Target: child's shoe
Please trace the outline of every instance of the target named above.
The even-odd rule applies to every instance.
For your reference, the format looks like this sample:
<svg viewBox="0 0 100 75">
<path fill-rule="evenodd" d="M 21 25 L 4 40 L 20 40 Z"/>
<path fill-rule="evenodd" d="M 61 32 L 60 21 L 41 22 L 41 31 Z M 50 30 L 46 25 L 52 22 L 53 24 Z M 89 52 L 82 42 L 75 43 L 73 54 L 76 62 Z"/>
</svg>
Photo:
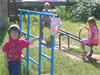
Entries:
<svg viewBox="0 0 100 75">
<path fill-rule="evenodd" d="M 46 43 L 46 41 L 44 40 L 41 41 L 44 43 Z"/>
<path fill-rule="evenodd" d="M 51 41 L 46 41 L 47 44 L 51 45 Z"/>
<path fill-rule="evenodd" d="M 93 54 L 93 50 L 91 50 L 88 56 L 92 56 Z"/>
<path fill-rule="evenodd" d="M 83 59 L 87 54 L 87 52 L 85 51 L 83 51 L 82 55 Z"/>
<path fill-rule="evenodd" d="M 45 42 L 48 44 L 51 45 L 52 39 L 50 35 L 50 40 Z"/>
</svg>

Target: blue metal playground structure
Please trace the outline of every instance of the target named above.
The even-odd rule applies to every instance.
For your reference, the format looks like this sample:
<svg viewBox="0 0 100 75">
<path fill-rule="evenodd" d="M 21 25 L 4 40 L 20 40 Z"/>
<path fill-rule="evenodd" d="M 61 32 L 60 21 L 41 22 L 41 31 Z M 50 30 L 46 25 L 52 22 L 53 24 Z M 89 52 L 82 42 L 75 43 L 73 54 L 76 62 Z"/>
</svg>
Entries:
<svg viewBox="0 0 100 75">
<path fill-rule="evenodd" d="M 29 42 L 29 37 L 30 37 L 34 38 L 35 36 L 30 34 L 30 14 L 35 14 L 40 15 L 39 28 L 39 57 L 38 62 L 33 59 L 29 57 L 29 48 L 27 48 L 27 57 L 25 58 L 26 57 L 21 57 L 26 60 L 27 64 L 26 65 L 26 69 L 28 73 L 29 71 L 29 60 L 38 65 L 38 75 L 41 75 L 41 56 L 42 56 L 50 60 L 51 62 L 51 75 L 53 75 L 53 71 L 54 57 L 54 38 L 55 38 L 52 34 L 52 41 L 51 45 L 46 44 L 41 41 L 41 23 L 42 17 L 43 15 L 48 16 L 56 16 L 54 17 L 58 16 L 53 14 L 48 14 L 40 12 L 35 11 L 31 11 L 23 9 L 18 9 L 18 10 L 20 13 L 20 32 L 25 35 L 27 35 L 27 39 Z M 28 14 L 27 21 L 27 32 L 23 32 L 22 29 L 22 13 L 24 12 Z M 47 46 L 47 47 L 51 48 L 51 57 L 47 56 L 46 54 L 42 53 L 42 46 L 41 45 Z"/>
</svg>

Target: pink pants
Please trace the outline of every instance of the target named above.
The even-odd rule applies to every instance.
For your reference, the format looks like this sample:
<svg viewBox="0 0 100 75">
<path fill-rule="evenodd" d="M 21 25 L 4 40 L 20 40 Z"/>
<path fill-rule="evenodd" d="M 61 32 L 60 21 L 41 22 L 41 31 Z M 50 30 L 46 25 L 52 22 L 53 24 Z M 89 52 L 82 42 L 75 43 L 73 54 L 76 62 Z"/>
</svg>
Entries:
<svg viewBox="0 0 100 75">
<path fill-rule="evenodd" d="M 89 44 L 90 40 L 87 38 L 83 39 L 80 41 L 82 44 Z"/>
<path fill-rule="evenodd" d="M 80 42 L 83 44 L 89 44 L 90 40 L 89 38 L 84 38 L 86 39 L 82 39 Z M 98 39 L 94 39 L 93 42 L 93 44 L 98 44 L 99 42 L 99 40 Z"/>
</svg>

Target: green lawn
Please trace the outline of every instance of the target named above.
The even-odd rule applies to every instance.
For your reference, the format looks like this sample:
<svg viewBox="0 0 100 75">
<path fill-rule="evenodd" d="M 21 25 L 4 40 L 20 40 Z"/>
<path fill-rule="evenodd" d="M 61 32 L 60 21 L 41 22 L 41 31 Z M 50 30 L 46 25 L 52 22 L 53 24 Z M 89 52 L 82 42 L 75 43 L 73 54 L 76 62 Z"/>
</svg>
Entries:
<svg viewBox="0 0 100 75">
<path fill-rule="evenodd" d="M 74 47 L 67 48 L 67 42 L 67 37 L 63 36 L 62 39 L 62 45 L 65 45 L 66 47 L 64 50 L 54 50 L 54 75 L 100 75 L 100 63 L 94 62 L 97 60 L 95 59 L 91 61 L 81 61 L 73 59 L 72 59 L 69 57 L 65 55 L 69 52 L 76 55 L 81 55 L 82 51 L 81 48 L 80 43 L 71 39 L 70 40 L 70 44 L 71 46 L 75 46 L 78 48 L 72 48 Z M 3 54 L 2 49 L 2 47 L 7 39 L 8 39 L 7 28 L 1 28 L 0 31 L 0 50 L 1 48 L 0 53 L 0 75 L 7 75 L 7 73 L 8 73 L 6 68 L 5 67 Z M 80 34 L 79 33 L 80 27 L 86 26 L 85 23 L 79 22 L 63 21 L 62 22 L 61 29 L 62 29 L 66 31 L 70 32 L 76 35 Z M 50 75 L 50 61 L 43 57 L 42 58 L 42 63 L 41 74 L 44 75 Z M 34 20 L 34 16 L 36 17 L 38 16 L 33 15 L 31 16 L 30 33 L 36 36 L 38 36 L 39 32 L 39 27 L 38 23 L 35 23 Z M 29 54 L 31 58 L 36 59 L 34 60 L 38 61 L 38 48 L 39 43 L 37 40 L 34 44 L 29 47 L 30 49 L 30 54 Z M 33 63 L 30 60 L 29 65 L 29 71 L 30 75 L 38 75 L 38 66 Z M 52 51 L 48 48 L 43 46 L 42 48 L 42 52 L 50 56 L 51 52 Z M 26 62 L 22 59 L 22 67 L 21 71 L 22 75 L 25 75 L 25 67 Z M 95 49 L 94 52 L 96 54 L 100 54 L 100 43 L 98 46 L 93 49 Z M 82 30 L 82 34 L 81 37 L 86 37 L 88 33 L 87 32 L 85 29 L 83 32 Z M 22 26 L 23 31 L 27 32 L 26 31 L 26 29 L 27 25 L 26 27 L 27 22 L 23 22 L 23 28 Z M 51 33 L 44 33 L 44 36 L 46 40 L 47 40 L 50 34 Z M 56 35 L 55 44 L 56 45 L 58 45 L 58 35 Z M 24 49 L 23 52 L 24 56 L 26 56 L 26 49 Z M 99 28 L 100 31 L 100 21 L 98 21 L 97 24 Z M 45 28 L 44 31 L 45 32 L 49 32 L 49 29 Z M 86 47 L 86 48 L 89 52 L 89 47 L 87 46 Z M 10 24 L 12 24 L 11 22 Z M 30 39 L 32 39 L 31 37 Z"/>
</svg>

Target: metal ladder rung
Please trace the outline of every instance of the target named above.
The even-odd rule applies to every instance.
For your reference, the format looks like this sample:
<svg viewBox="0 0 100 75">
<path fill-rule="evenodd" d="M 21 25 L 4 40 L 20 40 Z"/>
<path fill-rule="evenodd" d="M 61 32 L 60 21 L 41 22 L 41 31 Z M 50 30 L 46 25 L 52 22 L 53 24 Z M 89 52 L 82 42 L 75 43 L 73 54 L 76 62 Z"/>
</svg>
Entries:
<svg viewBox="0 0 100 75">
<path fill-rule="evenodd" d="M 48 56 L 43 53 L 41 53 L 42 56 L 50 60 L 51 60 L 51 57 Z"/>
</svg>

